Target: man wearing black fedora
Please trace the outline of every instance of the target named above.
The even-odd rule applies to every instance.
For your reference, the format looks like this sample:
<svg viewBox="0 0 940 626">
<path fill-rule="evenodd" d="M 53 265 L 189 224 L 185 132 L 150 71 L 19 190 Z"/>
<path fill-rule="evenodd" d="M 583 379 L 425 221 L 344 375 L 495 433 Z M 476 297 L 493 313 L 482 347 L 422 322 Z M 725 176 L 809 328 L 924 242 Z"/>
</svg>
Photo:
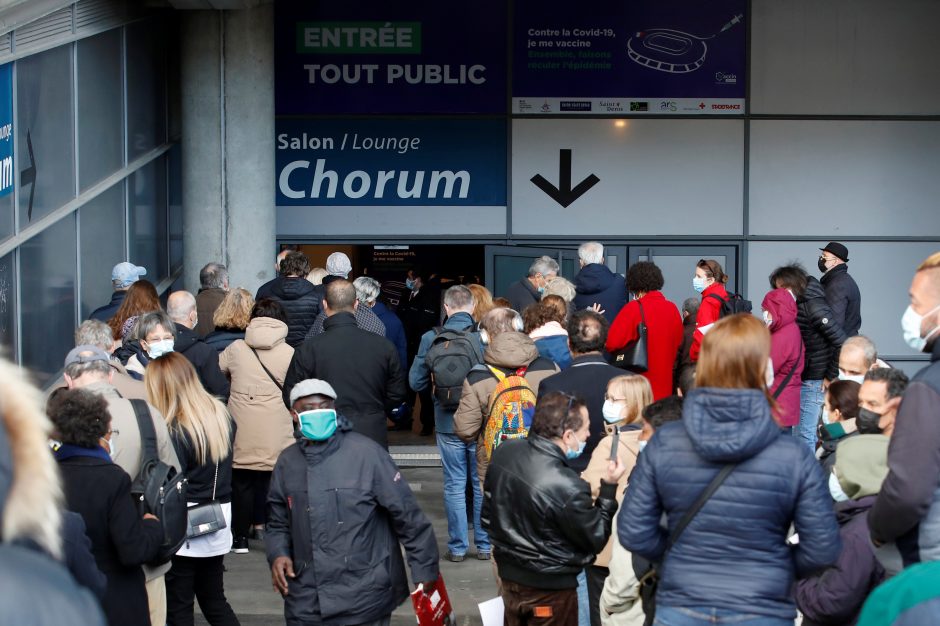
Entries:
<svg viewBox="0 0 940 626">
<path fill-rule="evenodd" d="M 855 280 L 849 275 L 846 263 L 849 261 L 848 250 L 844 244 L 837 242 L 829 242 L 822 250 L 818 262 L 818 268 L 822 274 L 820 281 L 824 288 L 826 295 L 826 299 L 833 311 L 835 319 L 842 327 L 848 337 L 857 335 L 861 325 L 860 304 L 861 296 Z"/>
</svg>

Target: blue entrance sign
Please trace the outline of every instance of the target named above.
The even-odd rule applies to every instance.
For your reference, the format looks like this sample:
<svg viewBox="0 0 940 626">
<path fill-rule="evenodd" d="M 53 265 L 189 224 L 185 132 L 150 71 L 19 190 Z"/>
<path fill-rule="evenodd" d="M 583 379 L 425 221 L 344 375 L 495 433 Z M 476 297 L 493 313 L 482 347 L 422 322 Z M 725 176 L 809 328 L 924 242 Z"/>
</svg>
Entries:
<svg viewBox="0 0 940 626">
<path fill-rule="evenodd" d="M 0 197 L 10 194 L 14 189 L 13 160 L 14 143 L 13 138 L 13 103 L 12 80 L 12 64 L 0 65 Z"/>
</svg>

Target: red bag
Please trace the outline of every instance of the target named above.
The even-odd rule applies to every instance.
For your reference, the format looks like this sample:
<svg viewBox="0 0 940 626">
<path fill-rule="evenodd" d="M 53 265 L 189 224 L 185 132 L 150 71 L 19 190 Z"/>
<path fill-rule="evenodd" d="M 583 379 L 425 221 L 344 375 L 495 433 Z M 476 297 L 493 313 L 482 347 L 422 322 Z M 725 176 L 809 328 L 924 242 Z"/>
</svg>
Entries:
<svg viewBox="0 0 940 626">
<path fill-rule="evenodd" d="M 434 585 L 428 589 L 417 588 L 411 595 L 412 600 L 419 626 L 456 626 L 457 622 L 442 576 L 440 576 Z"/>
</svg>

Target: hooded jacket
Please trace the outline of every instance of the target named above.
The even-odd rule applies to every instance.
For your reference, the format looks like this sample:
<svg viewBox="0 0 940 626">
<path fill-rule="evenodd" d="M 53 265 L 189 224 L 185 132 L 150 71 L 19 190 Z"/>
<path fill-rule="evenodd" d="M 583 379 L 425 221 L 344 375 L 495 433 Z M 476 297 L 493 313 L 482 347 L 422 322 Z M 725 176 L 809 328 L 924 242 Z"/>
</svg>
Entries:
<svg viewBox="0 0 940 626">
<path fill-rule="evenodd" d="M 728 293 L 724 284 L 715 282 L 703 291 L 700 307 L 697 313 L 690 352 L 691 363 L 697 363 L 704 333 L 699 329 L 712 325 L 720 318 L 722 302 L 728 299 Z"/>
<path fill-rule="evenodd" d="M 770 391 L 777 396 L 777 402 L 780 407 L 778 418 L 781 425 L 787 427 L 799 424 L 800 412 L 801 377 L 804 365 L 804 357 L 802 336 L 796 323 L 797 307 L 793 297 L 787 289 L 774 289 L 766 294 L 762 303 L 762 308 L 772 315 L 772 322 L 769 328 L 771 335 L 771 357 L 774 369 L 774 379 Z M 781 390 L 781 386 L 786 381 L 786 387 Z M 788 381 L 786 376 L 793 372 Z"/>
<path fill-rule="evenodd" d="M 454 433 L 467 443 L 477 442 L 477 465 L 481 486 L 484 482 L 488 461 L 483 441 L 485 421 L 488 416 L 490 395 L 499 382 L 485 364 L 472 369 L 463 384 L 460 403 L 454 415 Z M 547 377 L 559 371 L 557 365 L 549 359 L 540 356 L 533 340 L 521 332 L 507 331 L 494 336 L 484 352 L 484 363 L 495 367 L 508 374 L 526 366 L 524 377 L 537 397 L 540 384 Z"/>
<path fill-rule="evenodd" d="M 60 624 L 64 626 L 104 625 L 104 617 L 92 592 L 78 585 L 58 559 L 63 556 L 63 541 L 60 532 L 63 496 L 56 463 L 48 448 L 51 425 L 43 410 L 40 392 L 27 380 L 25 371 L 0 357 L 0 502 L 0 592 L 0 614 L 6 624 Z"/>
<path fill-rule="evenodd" d="M 620 311 L 626 304 L 626 289 L 624 277 L 611 271 L 607 266 L 599 263 L 591 263 L 581 268 L 574 281 L 576 295 L 573 301 L 576 310 L 590 307 L 595 303 L 599 304 L 605 318 L 612 323 Z"/>
<path fill-rule="evenodd" d="M 618 524 L 619 539 L 626 549 L 651 561 L 661 561 L 657 604 L 672 607 L 719 607 L 739 612 L 793 620 L 796 616 L 791 590 L 795 577 L 809 574 L 835 562 L 841 545 L 825 476 L 809 450 L 795 438 L 781 434 L 763 390 L 695 388 L 685 398 L 682 421 L 667 423 L 658 429 L 639 458 L 629 482 Z M 724 464 L 733 463 L 737 466 L 691 521 L 676 544 L 667 551 L 668 538 L 684 515 Z M 800 536 L 800 543 L 791 547 L 785 543 L 791 522 Z M 665 512 L 669 528 L 659 526 Z"/>
<path fill-rule="evenodd" d="M 190 361 L 195 368 L 200 381 L 207 392 L 219 398 L 223 403 L 227 402 L 230 391 L 230 384 L 219 368 L 218 352 L 206 343 L 191 329 L 176 322 L 176 335 L 173 349 L 181 354 Z"/>
<path fill-rule="evenodd" d="M 284 322 L 269 317 L 259 317 L 251 320 L 245 334 L 245 339 L 236 341 L 223 351 L 219 358 L 220 369 L 231 379 L 231 392 L 228 403 L 228 408 L 237 426 L 233 456 L 233 468 L 270 472 L 282 450 L 294 442 L 292 418 L 282 399 L 281 390 L 294 350 L 285 341 L 288 329 Z M 265 367 L 275 377 L 273 381 L 266 371 Z"/>
<path fill-rule="evenodd" d="M 279 456 L 270 485 L 265 543 L 269 564 L 282 555 L 292 559 L 295 578 L 288 578 L 289 594 L 284 598 L 286 623 L 290 625 L 322 624 L 326 626 L 367 623 L 387 616 L 410 595 L 400 545 L 404 546 L 414 582 L 437 580 L 439 554 L 432 525 L 418 505 L 408 485 L 386 451 L 370 439 L 352 431 L 350 424 L 340 415 L 337 430 L 331 438 L 321 443 L 299 439 Z"/>
<path fill-rule="evenodd" d="M 826 299 L 832 309 L 837 323 L 841 326 L 848 337 L 857 335 L 861 326 L 860 304 L 861 298 L 859 289 L 854 279 L 848 273 L 848 268 L 846 264 L 840 264 L 828 271 L 820 278 L 820 282 L 825 289 Z"/>
<path fill-rule="evenodd" d="M 279 302 L 286 312 L 288 329 L 287 343 L 295 348 L 302 343 L 308 331 L 315 321 L 320 310 L 324 291 L 322 286 L 315 286 L 304 278 L 280 276 L 259 289 L 259 297 L 262 290 L 266 290 L 264 295 Z"/>
<path fill-rule="evenodd" d="M 797 300 L 797 322 L 803 338 L 805 353 L 804 369 L 802 376 L 803 380 L 835 380 L 838 375 L 838 359 L 842 344 L 846 338 L 845 333 L 835 316 L 825 297 L 825 292 L 817 279 L 809 275 L 805 292 Z"/>
</svg>

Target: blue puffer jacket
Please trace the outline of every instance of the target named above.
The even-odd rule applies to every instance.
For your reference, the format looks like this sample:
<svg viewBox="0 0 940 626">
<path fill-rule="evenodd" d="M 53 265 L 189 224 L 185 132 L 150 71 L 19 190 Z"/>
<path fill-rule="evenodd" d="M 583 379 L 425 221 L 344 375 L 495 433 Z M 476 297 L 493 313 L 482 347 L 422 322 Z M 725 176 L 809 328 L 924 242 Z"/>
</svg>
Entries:
<svg viewBox="0 0 940 626">
<path fill-rule="evenodd" d="M 609 323 L 613 323 L 620 310 L 626 305 L 626 290 L 624 277 L 611 271 L 606 265 L 594 263 L 585 265 L 576 276 L 574 280 L 576 295 L 573 301 L 576 310 L 587 308 L 598 303 Z"/>
<path fill-rule="evenodd" d="M 825 477 L 813 455 L 794 438 L 782 435 L 761 390 L 702 388 L 691 391 L 685 402 L 682 421 L 662 425 L 641 454 L 629 482 L 618 523 L 619 540 L 626 549 L 652 561 L 664 560 L 657 597 L 658 605 L 674 607 L 715 607 L 791 620 L 796 614 L 791 592 L 795 578 L 833 564 L 841 551 L 838 530 Z M 737 463 L 736 468 L 689 524 L 675 546 L 665 555 L 669 534 L 724 464 Z M 801 540 L 792 548 L 784 542 L 792 521 Z M 659 527 L 663 513 L 667 514 L 668 529 Z"/>
</svg>

